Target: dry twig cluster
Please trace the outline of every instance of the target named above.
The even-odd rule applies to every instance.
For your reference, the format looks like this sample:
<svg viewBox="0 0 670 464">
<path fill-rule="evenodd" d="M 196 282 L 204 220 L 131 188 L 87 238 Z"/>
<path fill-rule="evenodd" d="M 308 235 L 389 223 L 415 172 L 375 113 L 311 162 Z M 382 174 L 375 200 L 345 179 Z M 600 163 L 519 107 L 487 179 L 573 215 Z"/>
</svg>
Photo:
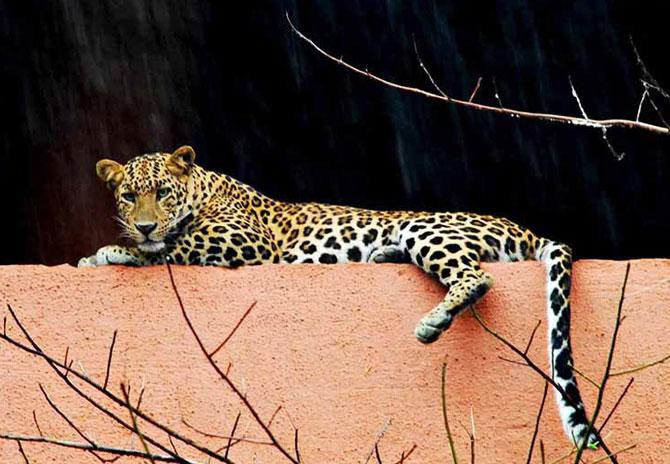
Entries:
<svg viewBox="0 0 670 464">
<path fill-rule="evenodd" d="M 641 68 L 643 76 L 640 80 L 643 90 L 635 120 L 620 118 L 594 119 L 587 115 L 571 79 L 569 81 L 572 94 L 578 105 L 582 117 L 557 114 L 535 112 L 505 107 L 500 98 L 495 79 L 492 81 L 498 106 L 474 102 L 483 80 L 479 77 L 474 89 L 467 100 L 451 96 L 440 88 L 422 60 L 415 43 L 414 48 L 420 68 L 425 73 L 436 92 L 397 83 L 349 63 L 341 57 L 339 58 L 323 49 L 311 38 L 307 36 L 294 25 L 288 13 L 286 13 L 286 18 L 291 29 L 298 37 L 323 56 L 349 70 L 386 86 L 406 92 L 420 95 L 427 98 L 476 110 L 502 114 L 515 118 L 534 119 L 599 129 L 602 133 L 602 137 L 611 153 L 620 161 L 626 154 L 617 152 L 608 139 L 607 130 L 616 127 L 640 130 L 663 135 L 670 135 L 670 126 L 663 117 L 657 105 L 652 98 L 652 93 L 656 93 L 666 99 L 670 100 L 670 96 L 649 73 L 631 39 L 631 43 L 637 60 L 637 64 Z M 640 121 L 640 117 L 643 105 L 648 99 L 662 125 L 653 124 Z"/>
</svg>

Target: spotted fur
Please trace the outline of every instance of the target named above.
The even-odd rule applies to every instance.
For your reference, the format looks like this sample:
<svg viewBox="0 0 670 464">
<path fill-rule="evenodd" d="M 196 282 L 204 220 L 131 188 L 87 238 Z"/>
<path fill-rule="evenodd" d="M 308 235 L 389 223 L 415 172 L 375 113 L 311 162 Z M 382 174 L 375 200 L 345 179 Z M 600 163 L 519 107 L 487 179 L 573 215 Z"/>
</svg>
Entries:
<svg viewBox="0 0 670 464">
<path fill-rule="evenodd" d="M 146 265 L 166 262 L 233 267 L 266 263 L 411 262 L 439 280 L 448 290 L 445 299 L 420 320 L 415 330 L 416 337 L 423 343 L 431 343 L 450 327 L 454 317 L 480 299 L 493 285 L 493 278 L 480 268 L 480 262 L 542 260 L 547 268 L 547 304 L 550 361 L 553 377 L 567 395 L 556 394 L 564 429 L 573 442 L 581 443 L 586 435 L 587 420 L 573 371 L 570 341 L 570 307 L 571 251 L 567 246 L 536 236 L 530 231 L 506 219 L 469 213 L 452 213 L 377 211 L 315 203 L 289 203 L 277 201 L 228 176 L 205 170 L 194 163 L 196 153 L 187 145 L 173 152 L 141 155 L 122 165 L 110 160 L 100 160 L 96 166 L 98 175 L 114 193 L 121 224 L 125 234 L 136 242 L 137 247 L 105 246 L 92 256 L 80 260 L 80 266 L 113 264 Z M 591 445 L 598 442 L 593 433 L 588 440 Z"/>
</svg>

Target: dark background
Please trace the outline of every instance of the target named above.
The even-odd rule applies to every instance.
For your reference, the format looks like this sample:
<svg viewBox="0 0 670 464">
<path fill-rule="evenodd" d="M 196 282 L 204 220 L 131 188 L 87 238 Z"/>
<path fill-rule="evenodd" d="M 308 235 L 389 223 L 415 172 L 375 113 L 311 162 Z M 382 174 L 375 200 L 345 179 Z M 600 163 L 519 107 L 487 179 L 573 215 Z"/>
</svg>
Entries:
<svg viewBox="0 0 670 464">
<path fill-rule="evenodd" d="M 480 75 L 484 79 L 476 100 L 495 104 L 492 77 L 506 106 L 544 112 L 579 114 L 567 80 L 571 75 L 589 116 L 634 118 L 642 91 L 639 70 L 627 37 L 632 36 L 649 70 L 662 85 L 670 87 L 668 60 L 668 22 L 661 2 L 501 0 L 497 2 L 366 1 L 360 0 L 262 1 L 21 1 L 0 3 L 0 192 L 2 200 L 0 263 L 71 263 L 116 239 L 112 197 L 94 175 L 94 162 L 102 156 L 124 161 L 141 152 L 169 151 L 183 144 L 192 144 L 203 167 L 226 172 L 279 199 L 320 201 L 386 209 L 465 210 L 506 216 L 554 239 L 571 244 L 579 257 L 670 257 L 670 137 L 621 129 L 609 131 L 611 143 L 626 156 L 620 161 L 608 150 L 598 130 L 506 117 L 442 104 L 387 88 L 349 72 L 318 55 L 291 33 L 283 13 L 288 10 L 297 26 L 334 54 L 396 81 L 431 89 L 413 54 L 412 37 L 439 85 L 453 96 L 467 99 Z M 648 105 L 642 119 L 659 123 Z M 656 98 L 669 118 L 668 102 Z"/>
</svg>

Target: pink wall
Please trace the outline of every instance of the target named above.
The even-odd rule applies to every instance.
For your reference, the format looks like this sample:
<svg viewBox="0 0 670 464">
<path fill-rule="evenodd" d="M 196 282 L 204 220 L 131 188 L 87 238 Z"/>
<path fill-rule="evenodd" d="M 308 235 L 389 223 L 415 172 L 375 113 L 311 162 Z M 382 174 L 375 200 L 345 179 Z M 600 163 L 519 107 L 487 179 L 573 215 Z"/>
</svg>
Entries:
<svg viewBox="0 0 670 464">
<path fill-rule="evenodd" d="M 408 463 L 448 462 L 448 447 L 442 424 L 440 401 L 440 367 L 446 354 L 449 360 L 447 387 L 449 411 L 461 462 L 467 462 L 469 441 L 459 422 L 468 427 L 472 407 L 477 430 L 477 463 L 524 463 L 544 383 L 528 369 L 501 361 L 498 356 L 515 357 L 483 330 L 469 312 L 464 314 L 438 343 L 423 347 L 411 335 L 417 319 L 443 297 L 440 286 L 409 265 L 269 265 L 235 270 L 174 267 L 176 280 L 191 316 L 209 348 L 216 346 L 253 300 L 259 303 L 217 359 L 223 367 L 232 362 L 231 375 L 266 420 L 280 404 L 299 429 L 303 463 L 364 462 L 383 424 L 391 421 L 379 446 L 385 464 L 393 463 L 414 444 L 418 446 Z M 68 345 L 75 365 L 101 381 L 104 377 L 107 351 L 114 329 L 118 334 L 110 385 L 117 390 L 122 379 L 133 386 L 133 397 L 144 383 L 143 408 L 184 433 L 198 437 L 181 423 L 182 418 L 209 432 L 227 435 L 238 411 L 243 410 L 239 431 L 250 438 L 263 438 L 260 430 L 206 363 L 180 315 L 165 268 L 123 268 L 77 269 L 70 267 L 11 266 L 0 268 L 0 303 L 10 303 L 45 350 L 62 357 Z M 111 424 L 70 392 L 43 363 L 2 342 L 0 348 L 0 432 L 36 434 L 31 412 L 35 410 L 44 433 L 76 441 L 76 434 L 48 408 L 37 387 L 41 382 L 56 401 L 95 441 L 111 445 L 139 447 L 137 440 Z M 633 260 L 614 372 L 670 355 L 670 260 Z M 638 373 L 628 395 L 608 425 L 605 435 L 612 451 L 637 443 L 620 457 L 622 463 L 670 463 L 670 362 Z M 607 353 L 625 262 L 581 261 L 574 266 L 573 343 L 577 367 L 591 378 L 600 379 Z M 522 347 L 538 319 L 544 321 L 530 353 L 545 368 L 544 275 L 539 263 L 486 265 L 497 283 L 478 308 L 490 325 Z M 561 430 L 552 396 L 540 424 L 548 463 L 570 450 Z M 24 447 L 33 464 L 52 462 L 97 462 L 91 455 L 29 443 Z M 238 444 L 229 455 L 237 463 L 285 462 L 267 445 Z M 625 376 L 611 379 L 602 414 L 608 413 L 629 378 Z M 271 427 L 290 448 L 293 433 L 287 415 L 281 412 Z M 0 462 L 22 462 L 14 442 L 0 442 Z M 593 409 L 596 389 L 583 380 L 579 381 L 589 412 Z M 8 321 L 8 333 L 19 337 L 17 326 Z M 603 455 L 589 452 L 587 462 Z M 214 439 L 211 446 L 226 442 Z"/>
</svg>

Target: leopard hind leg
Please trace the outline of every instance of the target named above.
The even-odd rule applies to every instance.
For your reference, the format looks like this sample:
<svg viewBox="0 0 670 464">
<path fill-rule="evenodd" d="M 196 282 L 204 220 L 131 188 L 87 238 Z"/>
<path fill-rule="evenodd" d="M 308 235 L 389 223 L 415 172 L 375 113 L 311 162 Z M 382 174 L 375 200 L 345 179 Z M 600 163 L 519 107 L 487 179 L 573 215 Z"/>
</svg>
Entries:
<svg viewBox="0 0 670 464">
<path fill-rule="evenodd" d="M 447 279 L 440 279 L 443 284 L 448 287 L 448 291 L 443 301 L 441 302 L 420 320 L 415 329 L 415 336 L 422 343 L 431 343 L 437 340 L 441 334 L 451 326 L 453 319 L 465 309 L 478 301 L 493 285 L 493 279 L 490 274 L 483 271 L 478 267 L 462 268 L 455 272 L 454 276 Z"/>
</svg>

